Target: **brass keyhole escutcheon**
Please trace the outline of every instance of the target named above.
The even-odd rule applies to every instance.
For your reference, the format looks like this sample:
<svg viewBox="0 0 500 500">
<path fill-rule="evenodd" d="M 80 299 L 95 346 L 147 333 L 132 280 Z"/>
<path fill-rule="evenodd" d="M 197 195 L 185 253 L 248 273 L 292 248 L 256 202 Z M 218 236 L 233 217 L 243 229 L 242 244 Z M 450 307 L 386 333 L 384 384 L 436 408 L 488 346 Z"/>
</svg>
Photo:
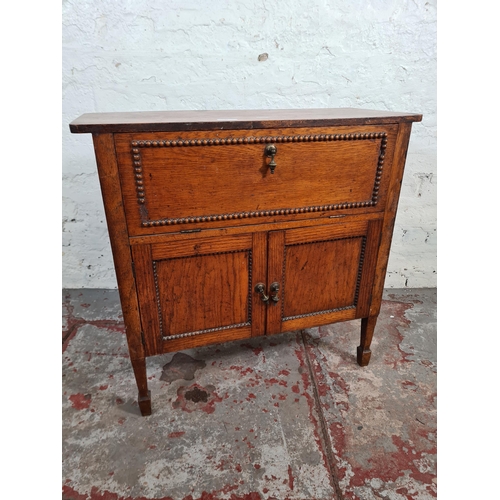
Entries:
<svg viewBox="0 0 500 500">
<path fill-rule="evenodd" d="M 275 162 L 274 158 L 277 153 L 277 147 L 273 144 L 267 144 L 265 148 L 264 152 L 266 156 L 271 158 L 271 160 L 268 166 L 271 170 L 271 174 L 274 174 L 275 168 L 276 170 L 277 165 Z"/>
</svg>

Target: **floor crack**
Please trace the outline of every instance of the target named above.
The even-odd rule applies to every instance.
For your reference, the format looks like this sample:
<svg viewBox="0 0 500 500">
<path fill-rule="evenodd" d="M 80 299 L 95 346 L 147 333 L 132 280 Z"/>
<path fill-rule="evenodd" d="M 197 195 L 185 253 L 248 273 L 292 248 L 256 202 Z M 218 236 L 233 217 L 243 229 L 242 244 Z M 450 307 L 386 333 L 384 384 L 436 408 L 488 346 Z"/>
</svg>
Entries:
<svg viewBox="0 0 500 500">
<path fill-rule="evenodd" d="M 338 478 L 338 471 L 336 465 L 336 461 L 332 449 L 332 444 L 328 433 L 326 420 L 322 411 L 317 381 L 314 372 L 308 350 L 305 330 L 301 330 L 301 335 L 304 348 L 306 362 L 308 367 L 313 393 L 314 400 L 317 412 L 321 430 L 321 440 L 322 440 L 327 460 L 327 465 L 331 483 L 335 491 L 338 500 L 345 500 L 341 490 Z"/>
</svg>

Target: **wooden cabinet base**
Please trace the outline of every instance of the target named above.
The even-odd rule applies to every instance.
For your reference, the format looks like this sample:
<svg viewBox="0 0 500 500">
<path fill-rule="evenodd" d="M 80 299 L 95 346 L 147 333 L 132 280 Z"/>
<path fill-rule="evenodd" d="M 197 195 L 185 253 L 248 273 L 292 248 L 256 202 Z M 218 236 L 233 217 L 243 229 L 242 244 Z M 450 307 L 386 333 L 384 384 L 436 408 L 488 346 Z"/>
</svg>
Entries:
<svg viewBox="0 0 500 500">
<path fill-rule="evenodd" d="M 131 361 L 139 391 L 138 402 L 142 415 L 151 415 L 151 395 L 147 385 L 146 357 L 199 346 L 302 329 L 342 321 L 362 319 L 361 339 L 356 362 L 363 367 L 370 362 L 370 346 L 380 307 L 393 230 L 412 122 L 420 121 L 422 115 L 348 109 L 131 113 L 85 114 L 69 125 L 73 133 L 92 133 L 95 153 L 123 312 Z"/>
</svg>

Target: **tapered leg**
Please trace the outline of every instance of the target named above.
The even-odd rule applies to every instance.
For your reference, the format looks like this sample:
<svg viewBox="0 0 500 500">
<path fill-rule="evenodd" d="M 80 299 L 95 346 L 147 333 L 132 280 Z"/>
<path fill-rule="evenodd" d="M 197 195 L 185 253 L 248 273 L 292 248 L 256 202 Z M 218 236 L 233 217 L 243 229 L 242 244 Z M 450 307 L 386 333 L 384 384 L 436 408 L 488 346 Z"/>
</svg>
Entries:
<svg viewBox="0 0 500 500">
<path fill-rule="evenodd" d="M 138 359 L 132 359 L 131 361 L 135 376 L 137 385 L 139 391 L 138 398 L 138 402 L 139 406 L 142 416 L 146 416 L 151 415 L 151 393 L 148 389 L 147 382 L 146 362 L 145 358 L 140 358 Z"/>
<path fill-rule="evenodd" d="M 378 316 L 373 316 L 366 318 L 362 318 L 361 327 L 361 332 L 360 345 L 357 349 L 357 363 L 361 366 L 367 366 L 369 363 L 371 355 L 370 347 L 374 331 Z"/>
</svg>

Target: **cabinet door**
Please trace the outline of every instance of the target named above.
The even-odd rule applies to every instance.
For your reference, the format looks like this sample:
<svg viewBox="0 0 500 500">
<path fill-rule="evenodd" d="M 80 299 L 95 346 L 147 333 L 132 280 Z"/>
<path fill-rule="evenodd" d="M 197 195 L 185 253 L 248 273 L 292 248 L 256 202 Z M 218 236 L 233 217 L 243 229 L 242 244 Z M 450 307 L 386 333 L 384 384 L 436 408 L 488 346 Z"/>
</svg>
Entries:
<svg viewBox="0 0 500 500">
<path fill-rule="evenodd" d="M 270 302 L 267 313 L 267 333 L 271 334 L 368 316 L 381 228 L 381 219 L 367 221 L 353 222 L 269 232 L 268 281 L 271 292 L 275 283 L 279 288 L 277 295 L 280 300 Z"/>
<path fill-rule="evenodd" d="M 132 248 L 142 325 L 147 355 L 179 350 L 195 346 L 265 334 L 265 305 L 253 290 L 256 283 L 265 282 L 267 241 L 265 232 L 241 235 L 207 238 L 192 238 L 164 243 L 157 243 L 149 245 L 137 245 Z"/>
</svg>

